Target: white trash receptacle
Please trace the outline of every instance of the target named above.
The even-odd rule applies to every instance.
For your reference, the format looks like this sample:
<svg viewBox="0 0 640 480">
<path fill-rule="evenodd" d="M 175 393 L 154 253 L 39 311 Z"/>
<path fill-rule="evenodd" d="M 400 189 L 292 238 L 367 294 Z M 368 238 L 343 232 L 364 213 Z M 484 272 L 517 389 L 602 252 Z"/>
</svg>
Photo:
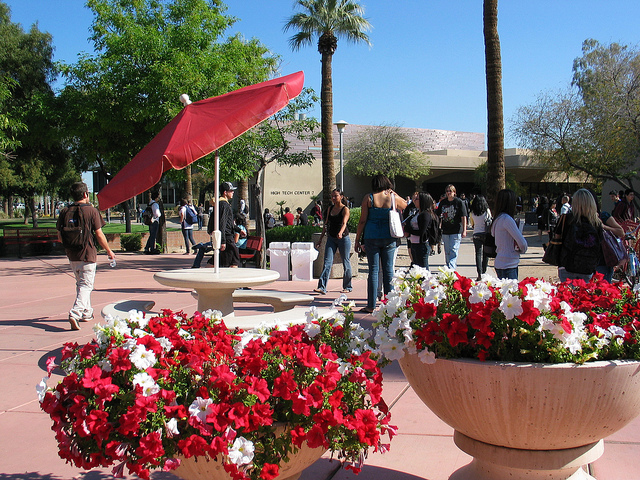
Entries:
<svg viewBox="0 0 640 480">
<path fill-rule="evenodd" d="M 309 281 L 313 279 L 313 263 L 318 256 L 318 251 L 314 248 L 314 244 L 311 242 L 293 242 L 291 248 L 292 280 L 300 280 Z"/>
<path fill-rule="evenodd" d="M 267 250 L 270 258 L 270 270 L 276 270 L 280 275 L 279 280 L 289 281 L 289 266 L 290 242 L 271 242 Z"/>
</svg>

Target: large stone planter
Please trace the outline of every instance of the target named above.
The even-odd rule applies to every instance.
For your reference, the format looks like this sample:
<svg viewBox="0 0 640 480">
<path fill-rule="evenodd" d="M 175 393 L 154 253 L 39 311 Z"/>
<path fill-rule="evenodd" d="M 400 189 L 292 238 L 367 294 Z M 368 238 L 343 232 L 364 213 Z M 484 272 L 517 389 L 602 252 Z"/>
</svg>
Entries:
<svg viewBox="0 0 640 480">
<path fill-rule="evenodd" d="M 192 457 L 188 459 L 181 458 L 181 464 L 176 470 L 172 471 L 173 474 L 185 480 L 231 480 L 231 476 L 224 470 L 222 462 L 210 459 Z M 310 466 L 314 463 L 324 454 L 325 450 L 321 448 L 310 448 L 304 443 L 301 449 L 289 456 L 289 462 L 279 464 L 279 471 L 278 480 L 297 480 L 300 476 L 303 470 Z"/>
<path fill-rule="evenodd" d="M 536 364 L 439 359 L 433 364 L 423 364 L 416 355 L 406 355 L 400 362 L 404 374 L 419 397 L 436 415 L 455 430 L 454 439 L 457 446 L 475 458 L 471 463 L 454 473 L 450 480 L 531 479 L 564 480 L 593 479 L 583 468 L 603 454 L 603 439 L 625 426 L 640 413 L 640 361 L 612 361 L 592 362 L 584 365 L 566 364 Z"/>
</svg>

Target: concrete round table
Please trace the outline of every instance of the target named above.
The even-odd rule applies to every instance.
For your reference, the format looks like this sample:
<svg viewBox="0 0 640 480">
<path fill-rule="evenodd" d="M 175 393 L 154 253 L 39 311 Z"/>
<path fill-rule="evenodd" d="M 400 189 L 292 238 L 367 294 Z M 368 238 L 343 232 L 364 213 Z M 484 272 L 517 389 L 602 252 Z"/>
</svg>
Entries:
<svg viewBox="0 0 640 480">
<path fill-rule="evenodd" d="M 233 301 L 233 293 L 237 288 L 258 286 L 270 283 L 278 279 L 280 274 L 276 271 L 260 269 L 242 268 L 220 268 L 216 274 L 213 268 L 195 269 L 187 268 L 156 273 L 153 278 L 161 284 L 167 286 L 196 290 L 198 294 L 198 311 L 204 311 L 208 309 L 220 310 L 224 319 L 233 318 L 234 314 Z"/>
</svg>

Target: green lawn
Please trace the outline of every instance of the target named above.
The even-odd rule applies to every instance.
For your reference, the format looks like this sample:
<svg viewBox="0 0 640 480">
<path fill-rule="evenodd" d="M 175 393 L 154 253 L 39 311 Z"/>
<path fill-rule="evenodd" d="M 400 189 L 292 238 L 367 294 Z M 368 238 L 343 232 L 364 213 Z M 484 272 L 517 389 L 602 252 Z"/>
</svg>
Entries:
<svg viewBox="0 0 640 480">
<path fill-rule="evenodd" d="M 32 228 L 31 222 L 25 226 L 22 219 L 2 219 L 0 222 L 0 229 L 7 228 Z M 125 224 L 118 222 L 106 224 L 102 229 L 105 234 L 121 233 L 125 233 Z M 43 228 L 49 227 L 50 228 L 55 228 L 56 224 L 56 219 L 48 218 L 38 218 L 38 227 Z M 135 223 L 131 223 L 132 233 L 143 232 L 147 232 L 149 227 L 143 224 Z M 176 230 L 180 230 L 173 228 L 169 228 L 168 231 Z"/>
</svg>

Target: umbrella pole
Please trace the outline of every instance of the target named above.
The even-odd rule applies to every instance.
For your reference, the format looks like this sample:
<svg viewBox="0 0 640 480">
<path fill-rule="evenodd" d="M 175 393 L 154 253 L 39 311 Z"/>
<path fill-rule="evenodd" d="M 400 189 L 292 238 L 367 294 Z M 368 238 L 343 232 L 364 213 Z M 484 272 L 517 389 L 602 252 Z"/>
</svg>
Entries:
<svg viewBox="0 0 640 480">
<path fill-rule="evenodd" d="M 221 241 L 221 235 L 219 221 L 219 203 L 220 193 L 219 189 L 220 181 L 219 183 L 220 176 L 219 167 L 220 169 L 218 150 L 216 150 L 214 157 L 215 171 L 214 175 L 215 181 L 214 193 L 215 191 L 214 218 L 214 273 L 219 273 L 219 257 Z"/>
</svg>

